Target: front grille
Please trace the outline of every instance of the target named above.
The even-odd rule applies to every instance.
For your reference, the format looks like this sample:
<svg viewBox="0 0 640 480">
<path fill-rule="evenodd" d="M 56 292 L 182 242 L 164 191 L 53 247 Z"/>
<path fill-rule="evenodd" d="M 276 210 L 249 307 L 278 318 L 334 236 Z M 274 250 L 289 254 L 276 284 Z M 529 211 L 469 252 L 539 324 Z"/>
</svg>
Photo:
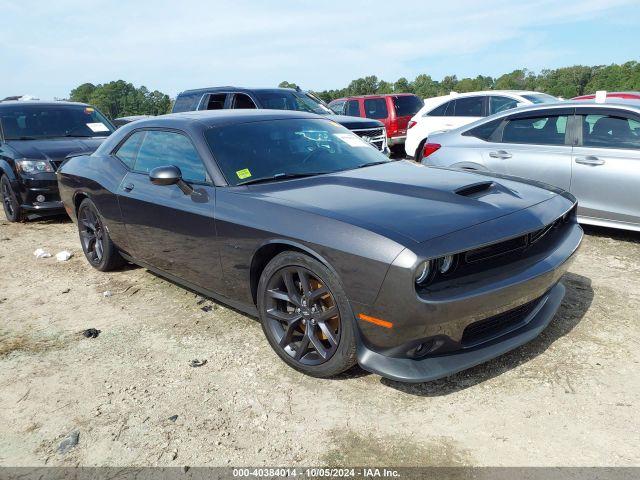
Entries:
<svg viewBox="0 0 640 480">
<path fill-rule="evenodd" d="M 534 300 L 513 309 L 483 320 L 472 323 L 465 328 L 462 338 L 461 343 L 466 346 L 472 345 L 498 336 L 508 331 L 523 321 L 535 308 L 540 300 L 540 297 Z"/>
<path fill-rule="evenodd" d="M 538 242 L 551 233 L 555 231 L 565 223 L 570 216 L 566 215 L 557 219 L 553 222 L 540 229 L 525 235 L 494 244 L 467 251 L 464 256 L 465 261 L 470 264 L 486 260 L 495 257 L 525 249 L 530 246 Z"/>
<path fill-rule="evenodd" d="M 378 127 L 380 128 L 360 129 L 352 130 L 352 132 L 359 136 L 369 143 L 376 147 L 378 150 L 382 150 L 384 146 L 385 136 L 385 132 L 383 127 Z"/>
<path fill-rule="evenodd" d="M 375 137 L 382 136 L 384 132 L 384 130 L 381 126 L 380 128 L 364 129 L 351 130 L 360 137 L 366 136 L 372 138 L 370 137 Z"/>
</svg>

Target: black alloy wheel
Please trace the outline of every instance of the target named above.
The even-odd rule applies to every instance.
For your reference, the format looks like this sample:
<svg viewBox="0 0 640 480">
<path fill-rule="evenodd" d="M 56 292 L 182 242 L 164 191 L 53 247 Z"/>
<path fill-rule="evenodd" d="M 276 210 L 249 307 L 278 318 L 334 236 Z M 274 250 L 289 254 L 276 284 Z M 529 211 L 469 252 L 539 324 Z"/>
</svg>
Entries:
<svg viewBox="0 0 640 480">
<path fill-rule="evenodd" d="M 311 257 L 296 251 L 285 251 L 274 257 L 262 271 L 258 286 L 257 305 L 262 326 L 269 343 L 281 359 L 290 366 L 308 375 L 323 378 L 328 378 L 346 371 L 356 364 L 356 326 L 350 304 L 337 274 L 326 265 Z"/>
<path fill-rule="evenodd" d="M 303 365 L 317 365 L 328 361 L 334 354 L 340 341 L 341 329 L 341 319 L 334 297 L 326 286 L 310 271 L 302 267 L 285 267 L 271 278 L 267 287 L 266 315 L 268 319 L 268 325 L 281 348 L 292 358 Z"/>
<path fill-rule="evenodd" d="M 77 214 L 79 235 L 84 254 L 91 265 L 95 268 L 101 271 L 108 271 L 118 268 L 126 263 L 111 240 L 107 229 L 93 202 L 89 199 L 84 199 L 80 205 Z"/>
<path fill-rule="evenodd" d="M 22 220 L 22 214 L 19 203 L 14 192 L 10 182 L 6 175 L 3 175 L 0 181 L 0 192 L 2 197 L 3 207 L 7 220 L 11 222 L 17 222 Z"/>
<path fill-rule="evenodd" d="M 83 249 L 87 258 L 92 264 L 97 265 L 101 263 L 104 256 L 104 245 L 103 226 L 101 221 L 98 216 L 92 208 L 83 208 L 79 213 L 78 224 L 80 232 L 80 236 Z"/>
</svg>

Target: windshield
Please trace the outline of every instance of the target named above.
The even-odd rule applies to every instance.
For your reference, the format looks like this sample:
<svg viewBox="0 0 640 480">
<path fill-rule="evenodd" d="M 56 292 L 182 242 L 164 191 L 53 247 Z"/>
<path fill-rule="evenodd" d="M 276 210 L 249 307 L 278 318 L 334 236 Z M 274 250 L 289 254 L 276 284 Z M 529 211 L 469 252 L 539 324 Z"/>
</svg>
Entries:
<svg viewBox="0 0 640 480">
<path fill-rule="evenodd" d="M 256 95 L 265 109 L 290 110 L 300 111 L 321 114 L 334 114 L 331 110 L 325 106 L 312 96 L 303 92 L 289 91 L 285 91 L 257 92 Z"/>
<path fill-rule="evenodd" d="M 24 140 L 66 137 L 102 137 L 110 135 L 113 131 L 111 124 L 102 114 L 92 107 L 80 105 L 30 105 L 13 105 L 0 108 L 0 119 L 6 140 Z"/>
<path fill-rule="evenodd" d="M 544 93 L 537 94 L 526 94 L 521 96 L 530 101 L 534 104 L 551 103 L 558 102 L 558 98 Z"/>
<path fill-rule="evenodd" d="M 286 120 L 263 121 L 214 127 L 205 132 L 205 137 L 218 164 L 230 185 L 236 185 L 257 180 L 308 174 L 320 174 L 352 169 L 390 161 L 386 156 L 345 128 L 332 121 L 320 119 L 284 119 Z"/>
</svg>

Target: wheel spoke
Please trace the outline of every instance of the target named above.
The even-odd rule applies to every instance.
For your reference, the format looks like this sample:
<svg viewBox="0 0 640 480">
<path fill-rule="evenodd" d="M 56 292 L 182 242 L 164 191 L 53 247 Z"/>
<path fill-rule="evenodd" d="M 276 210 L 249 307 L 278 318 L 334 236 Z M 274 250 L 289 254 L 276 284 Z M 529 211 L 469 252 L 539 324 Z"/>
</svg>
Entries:
<svg viewBox="0 0 640 480">
<path fill-rule="evenodd" d="M 282 275 L 283 280 L 287 291 L 289 296 L 289 301 L 295 305 L 295 306 L 301 306 L 300 295 L 296 287 L 294 282 L 292 273 L 286 270 Z"/>
<path fill-rule="evenodd" d="M 311 303 L 313 303 L 319 299 L 323 296 L 328 293 L 328 291 L 327 287 L 323 286 L 319 288 L 311 291 L 308 296 L 310 304 Z"/>
<path fill-rule="evenodd" d="M 316 331 L 312 328 L 308 328 L 307 334 L 310 341 L 315 349 L 318 353 L 323 359 L 327 359 L 329 353 L 322 343 L 320 339 L 316 335 Z"/>
<path fill-rule="evenodd" d="M 96 240 L 95 245 L 95 249 L 96 255 L 98 260 L 101 260 L 103 256 L 103 248 L 102 241 L 98 240 Z"/>
<path fill-rule="evenodd" d="M 296 313 L 283 312 L 274 308 L 267 311 L 267 315 L 281 322 L 285 322 L 287 325 L 291 325 L 299 321 L 302 317 L 300 314 Z"/>
<path fill-rule="evenodd" d="M 267 290 L 267 294 L 272 298 L 273 298 L 277 300 L 282 300 L 291 303 L 293 303 L 288 293 L 280 291 L 281 290 L 271 289 L 272 290 Z"/>
<path fill-rule="evenodd" d="M 311 290 L 309 281 L 309 277 L 307 272 L 301 269 L 298 269 L 297 272 L 301 285 L 303 295 L 308 296 Z"/>
<path fill-rule="evenodd" d="M 309 337 L 305 332 L 305 334 L 295 351 L 295 356 L 293 357 L 297 360 L 299 360 L 303 357 L 307 350 L 309 345 L 309 341 L 310 341 Z"/>
<path fill-rule="evenodd" d="M 334 333 L 328 325 L 324 322 L 320 322 L 318 325 L 323 333 L 327 338 L 333 349 L 337 344 L 337 339 L 334 334 Z"/>
<path fill-rule="evenodd" d="M 334 317 L 338 314 L 338 310 L 336 306 L 333 306 L 329 308 L 328 309 L 321 312 L 315 317 L 318 322 L 324 322 Z"/>
</svg>

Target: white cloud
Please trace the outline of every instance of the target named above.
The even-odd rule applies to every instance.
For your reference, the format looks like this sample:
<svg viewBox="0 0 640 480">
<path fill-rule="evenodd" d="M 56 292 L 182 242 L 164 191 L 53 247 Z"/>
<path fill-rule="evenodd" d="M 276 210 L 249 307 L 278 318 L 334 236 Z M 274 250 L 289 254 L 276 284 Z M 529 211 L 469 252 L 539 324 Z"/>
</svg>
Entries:
<svg viewBox="0 0 640 480">
<path fill-rule="evenodd" d="M 280 2 L 227 0 L 214 2 L 150 0 L 132 2 L 104 1 L 9 2 L 0 0 L 3 26 L 0 30 L 0 58 L 10 62 L 11 77 L 0 76 L 0 95 L 29 91 L 45 96 L 63 96 L 73 87 L 84 81 L 101 82 L 120 78 L 173 94 L 182 89 L 205 85 L 238 84 L 253 86 L 272 86 L 285 79 L 316 89 L 340 87 L 359 75 L 374 74 L 390 80 L 423 72 L 430 61 L 454 73 L 468 69 L 468 64 L 456 66 L 456 59 L 504 59 L 504 72 L 523 65 L 512 63 L 520 59 L 536 59 L 536 64 L 567 50 L 547 45 L 544 31 L 583 21 L 591 21 L 634 2 L 629 0 L 583 0 L 510 2 L 501 0 L 430 2 L 364 2 L 291 0 Z M 499 53 L 495 48 L 518 44 L 529 51 Z M 476 73 L 484 73 L 480 62 Z"/>
</svg>

